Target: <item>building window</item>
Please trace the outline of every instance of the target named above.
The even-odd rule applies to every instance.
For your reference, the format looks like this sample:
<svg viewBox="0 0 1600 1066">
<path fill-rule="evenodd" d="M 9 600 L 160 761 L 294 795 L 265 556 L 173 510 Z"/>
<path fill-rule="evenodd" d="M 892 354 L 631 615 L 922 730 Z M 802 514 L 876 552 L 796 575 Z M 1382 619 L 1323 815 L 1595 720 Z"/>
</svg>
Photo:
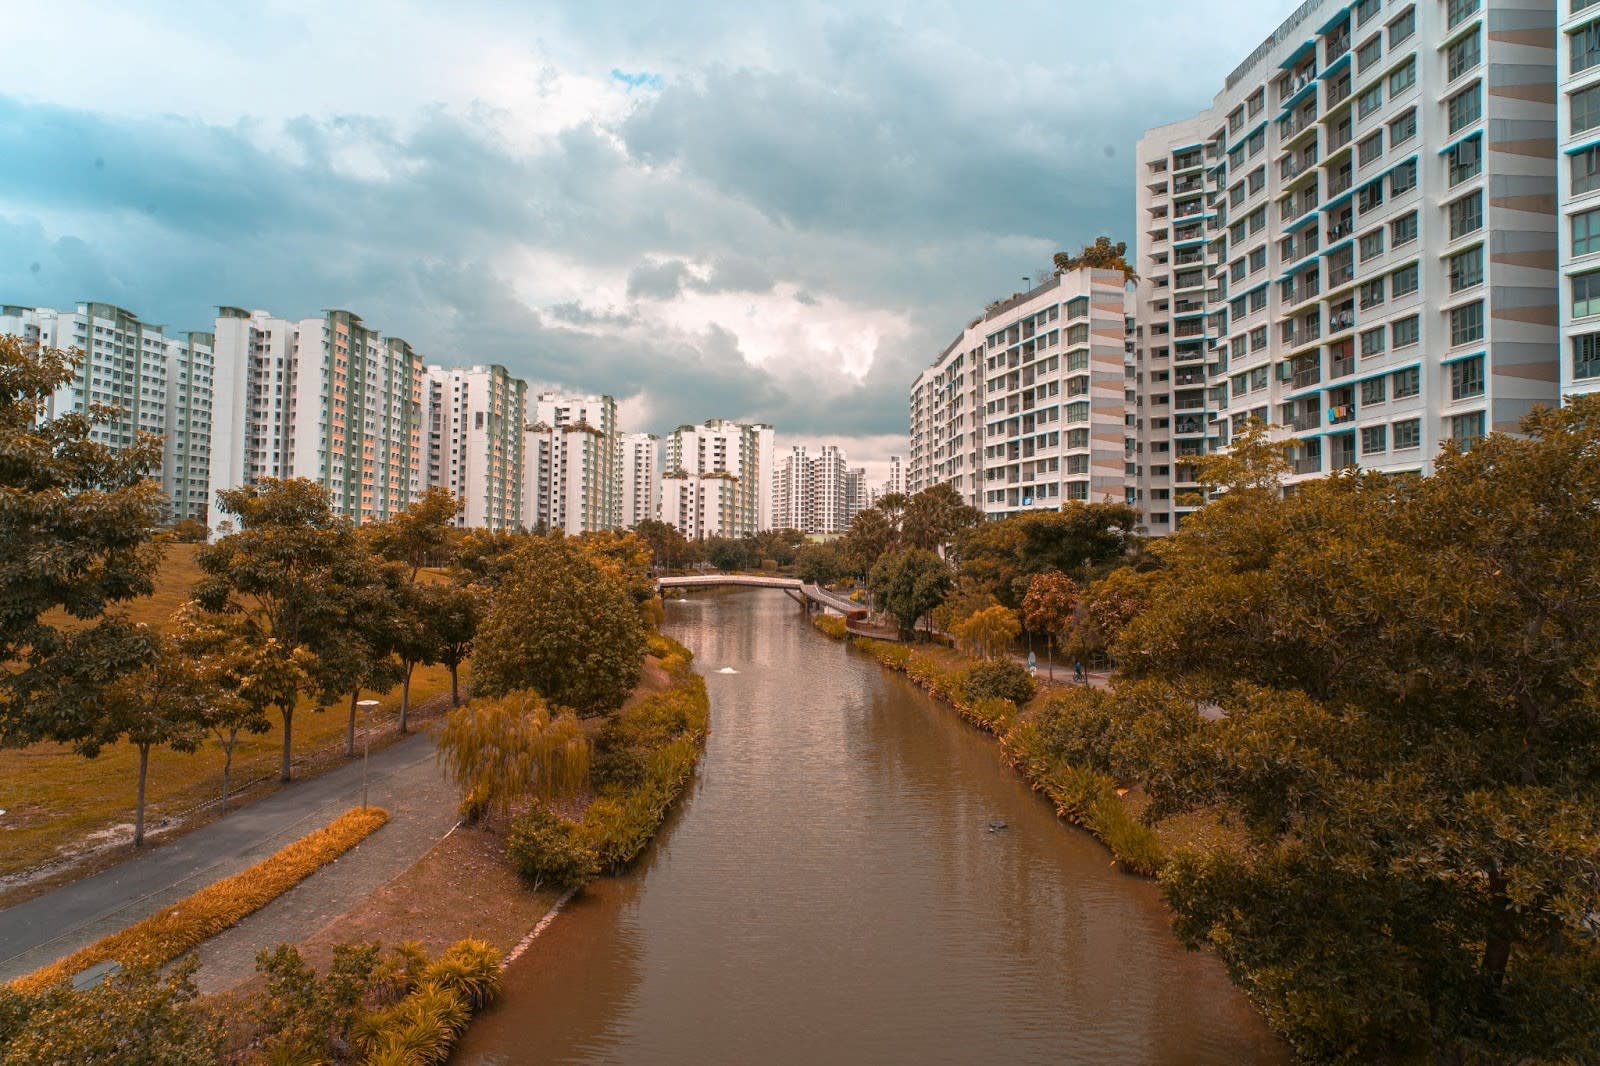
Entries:
<svg viewBox="0 0 1600 1066">
<path fill-rule="evenodd" d="M 1249 335 L 1251 349 L 1252 353 L 1267 348 L 1268 338 L 1267 326 L 1261 326 L 1252 330 Z"/>
<path fill-rule="evenodd" d="M 1419 447 L 1421 442 L 1420 433 L 1420 418 L 1393 423 L 1395 450 L 1405 450 Z"/>
<path fill-rule="evenodd" d="M 1447 53 L 1447 79 L 1452 81 L 1459 77 L 1481 61 L 1480 29 L 1475 27 L 1470 34 L 1450 46 Z"/>
<path fill-rule="evenodd" d="M 1362 333 L 1360 339 L 1362 357 L 1368 357 L 1380 355 L 1385 351 L 1385 327 L 1380 327 Z"/>
<path fill-rule="evenodd" d="M 1418 221 L 1416 212 L 1412 212 L 1406 215 L 1396 219 L 1390 223 L 1390 243 L 1392 247 L 1399 247 L 1416 239 L 1418 231 Z"/>
<path fill-rule="evenodd" d="M 1480 411 L 1452 417 L 1450 421 L 1451 436 L 1463 450 L 1467 450 L 1484 436 L 1485 417 L 1484 412 Z"/>
<path fill-rule="evenodd" d="M 1572 297 L 1572 316 L 1576 318 L 1600 315 L 1600 270 L 1571 277 Z"/>
<path fill-rule="evenodd" d="M 1401 67 L 1391 73 L 1389 79 L 1389 93 L 1392 100 L 1416 84 L 1416 61 L 1413 57 Z"/>
<path fill-rule="evenodd" d="M 1571 60 L 1570 73 L 1576 74 L 1600 63 L 1600 21 L 1583 27 L 1570 35 L 1570 54 Z"/>
<path fill-rule="evenodd" d="M 1600 86 L 1592 86 L 1574 93 L 1569 97 L 1570 107 L 1571 133 L 1580 133 L 1600 126 Z"/>
<path fill-rule="evenodd" d="M 1450 239 L 1454 240 L 1480 229 L 1483 224 L 1483 193 L 1479 190 L 1449 204 Z"/>
<path fill-rule="evenodd" d="M 1600 334 L 1589 334 L 1573 337 L 1571 347 L 1572 353 L 1573 377 L 1579 379 L 1583 378 L 1600 377 Z"/>
<path fill-rule="evenodd" d="M 1480 0 L 1448 0 L 1447 9 L 1447 29 L 1453 29 L 1478 10 L 1480 5 Z"/>
<path fill-rule="evenodd" d="M 1386 401 L 1386 379 L 1382 376 L 1367 379 L 1361 382 L 1361 402 L 1364 406 L 1382 403 Z"/>
<path fill-rule="evenodd" d="M 1383 133 L 1379 131 L 1361 142 L 1358 147 L 1358 166 L 1365 166 L 1381 158 L 1383 151 Z"/>
<path fill-rule="evenodd" d="M 1408 8 L 1402 16 L 1389 24 L 1389 48 L 1392 53 L 1398 44 L 1412 36 L 1415 30 L 1415 8 Z"/>
<path fill-rule="evenodd" d="M 1357 71 L 1364 74 L 1382 55 L 1382 40 L 1381 35 L 1375 35 L 1372 39 L 1361 46 L 1358 50 L 1356 56 Z"/>
<path fill-rule="evenodd" d="M 1268 288 L 1264 285 L 1249 293 L 1250 311 L 1253 313 L 1265 309 L 1268 301 Z"/>
<path fill-rule="evenodd" d="M 1247 105 L 1250 117 L 1254 117 L 1262 112 L 1265 106 L 1265 88 L 1260 88 L 1247 100 Z"/>
<path fill-rule="evenodd" d="M 1453 347 L 1482 340 L 1484 333 L 1484 317 L 1482 300 L 1449 310 L 1451 345 Z M 1600 314 L 1600 303 L 1596 304 L 1596 311 Z M 1597 297 L 1600 297 L 1600 287 L 1597 287 Z M 1596 280 L 1600 280 L 1599 272 Z"/>
<path fill-rule="evenodd" d="M 1248 153 L 1252 158 L 1258 154 L 1264 149 L 1266 136 L 1265 129 L 1259 129 L 1249 137 L 1246 142 Z"/>
<path fill-rule="evenodd" d="M 1417 291 L 1419 287 L 1419 265 L 1414 263 L 1393 273 L 1392 277 L 1391 292 L 1396 299 Z"/>
<path fill-rule="evenodd" d="M 1414 397 L 1420 394 L 1420 369 L 1416 367 L 1410 367 L 1391 374 L 1393 398 L 1397 400 Z"/>
<path fill-rule="evenodd" d="M 1359 250 L 1361 262 L 1365 262 L 1382 254 L 1384 250 L 1384 229 L 1380 227 L 1360 237 Z"/>
<path fill-rule="evenodd" d="M 1230 280 L 1237 282 L 1244 280 L 1246 276 L 1246 260 L 1241 258 L 1230 265 L 1229 272 Z"/>
<path fill-rule="evenodd" d="M 1483 283 L 1483 249 L 1480 245 L 1449 258 L 1447 265 L 1449 270 L 1451 292 L 1456 292 Z"/>
<path fill-rule="evenodd" d="M 1257 193 L 1264 188 L 1266 179 L 1264 167 L 1259 167 L 1248 176 L 1248 189 L 1251 194 Z"/>
<path fill-rule="evenodd" d="M 1574 195 L 1586 193 L 1600 187 L 1600 145 L 1581 150 L 1571 156 L 1571 190 Z"/>
<path fill-rule="evenodd" d="M 1571 219 L 1572 256 L 1580 256 L 1600 251 L 1600 207 L 1574 215 Z"/>
<path fill-rule="evenodd" d="M 1420 331 L 1419 320 L 1418 316 L 1413 315 L 1393 322 L 1391 328 L 1393 348 L 1398 349 L 1417 343 Z"/>
<path fill-rule="evenodd" d="M 1415 160 L 1411 160 L 1390 171 L 1390 191 L 1392 196 L 1398 196 L 1415 188 L 1418 182 L 1418 165 Z"/>
<path fill-rule="evenodd" d="M 1383 98 L 1381 85 L 1376 85 L 1361 94 L 1357 101 L 1358 117 L 1364 119 L 1381 107 Z"/>
<path fill-rule="evenodd" d="M 1451 148 L 1447 154 L 1450 160 L 1449 173 L 1449 184 L 1453 187 L 1479 174 L 1482 166 L 1479 137 L 1475 136 Z"/>
<path fill-rule="evenodd" d="M 1359 289 L 1359 307 L 1364 310 L 1379 305 L 1385 302 L 1385 278 L 1381 277 L 1369 282 L 1363 283 Z"/>
<path fill-rule="evenodd" d="M 1249 269 L 1252 274 L 1266 267 L 1267 251 L 1264 246 L 1253 250 L 1249 255 Z"/>
<path fill-rule="evenodd" d="M 1415 136 L 1417 127 L 1416 109 L 1412 108 L 1389 124 L 1389 138 L 1391 147 L 1397 146 Z"/>
<path fill-rule="evenodd" d="M 1379 425 L 1361 429 L 1361 449 L 1363 455 L 1382 453 L 1387 450 L 1387 426 Z"/>
<path fill-rule="evenodd" d="M 1383 204 L 1384 200 L 1383 184 L 1381 178 L 1371 182 L 1361 188 L 1357 195 L 1358 212 L 1365 213 L 1375 209 Z"/>
<path fill-rule="evenodd" d="M 1450 133 L 1454 134 L 1481 118 L 1481 82 L 1474 84 L 1451 97 L 1447 105 Z"/>
</svg>

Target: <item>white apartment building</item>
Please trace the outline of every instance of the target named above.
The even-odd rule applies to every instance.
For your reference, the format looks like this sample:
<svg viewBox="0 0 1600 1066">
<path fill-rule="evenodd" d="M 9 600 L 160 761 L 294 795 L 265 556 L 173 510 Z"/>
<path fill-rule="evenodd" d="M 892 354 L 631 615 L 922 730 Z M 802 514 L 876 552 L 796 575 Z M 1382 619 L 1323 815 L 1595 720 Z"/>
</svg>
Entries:
<svg viewBox="0 0 1600 1066">
<path fill-rule="evenodd" d="M 992 519 L 1031 510 L 1056 510 L 1068 501 L 1122 501 L 1125 497 L 1125 410 L 1126 288 L 1120 271 L 1082 269 L 1058 275 L 1027 292 L 995 303 L 964 329 L 917 380 L 910 393 L 910 448 L 905 490 L 912 495 L 939 483 L 949 483 L 963 499 Z"/>
<path fill-rule="evenodd" d="M 712 419 L 701 425 L 682 425 L 667 436 L 661 488 L 661 520 L 676 527 L 688 539 L 718 536 L 741 537 L 773 529 L 774 430 L 771 426 Z"/>
<path fill-rule="evenodd" d="M 426 431 L 422 466 L 426 486 L 446 488 L 462 505 L 455 524 L 459 527 L 507 531 L 518 529 L 522 523 L 525 467 L 527 384 L 498 365 L 457 368 L 428 367 L 425 377 L 425 407 Z"/>
<path fill-rule="evenodd" d="M 1560 0 L 1561 33 L 1557 63 L 1561 91 L 1557 100 L 1560 157 L 1556 165 L 1560 208 L 1560 291 L 1558 295 L 1561 334 L 1560 387 L 1562 396 L 1600 392 L 1600 194 L 1600 96 L 1600 4 L 1593 0 Z"/>
<path fill-rule="evenodd" d="M 1555 16 L 1549 0 L 1307 0 L 1233 72 L 1209 109 L 1194 117 L 1147 131 L 1136 150 L 1138 304 L 1135 355 L 1134 497 L 1151 534 L 1168 533 L 1199 501 L 1192 458 L 1223 447 L 1248 417 L 1259 417 L 1293 440 L 1296 477 L 1313 477 L 1346 467 L 1427 472 L 1445 439 L 1469 444 L 1489 430 L 1514 431 L 1525 412 L 1557 397 L 1555 78 Z"/>
<path fill-rule="evenodd" d="M 856 514 L 871 506 L 871 492 L 868 485 L 866 469 L 862 466 L 847 469 L 845 485 L 846 505 L 842 526 L 847 529 Z"/>
<path fill-rule="evenodd" d="M 16 335 L 43 346 L 80 351 L 82 359 L 73 379 L 60 387 L 45 403 L 46 418 L 82 411 L 94 403 L 120 408 L 120 416 L 92 428 L 90 438 L 117 451 L 133 445 L 141 433 L 163 438 L 163 464 L 157 475 L 168 498 L 167 515 L 172 521 L 205 516 L 213 399 L 212 339 L 205 333 L 167 334 L 163 326 L 146 323 L 133 313 L 110 304 L 85 301 L 71 311 L 8 305 L 0 306 L 0 334 Z"/>
<path fill-rule="evenodd" d="M 221 307 L 214 328 L 216 363 L 216 414 L 212 440 L 211 492 L 251 485 L 263 478 L 307 478 L 328 489 L 332 511 L 357 523 L 383 520 L 407 508 L 420 494 L 424 483 L 422 430 L 423 360 L 403 339 L 382 336 L 350 311 L 336 310 L 296 321 L 274 317 L 266 311 Z"/>
<path fill-rule="evenodd" d="M 660 502 L 660 489 L 659 436 L 647 433 L 630 433 L 621 435 L 622 509 L 621 527 L 632 530 L 642 521 L 659 520 Z"/>
<path fill-rule="evenodd" d="M 582 396 L 543 393 L 530 406 L 531 423 L 526 427 L 525 482 L 523 497 L 523 525 L 532 530 L 561 530 L 570 535 L 621 528 L 623 507 L 622 449 L 617 424 L 617 404 L 611 395 Z"/>
<path fill-rule="evenodd" d="M 797 530 L 809 534 L 841 533 L 846 530 L 860 505 L 857 499 L 865 473 L 848 469 L 844 452 L 835 445 L 821 445 L 813 455 L 804 445 L 791 447 L 775 464 L 771 480 L 773 497 L 771 517 L 772 528 Z"/>
</svg>

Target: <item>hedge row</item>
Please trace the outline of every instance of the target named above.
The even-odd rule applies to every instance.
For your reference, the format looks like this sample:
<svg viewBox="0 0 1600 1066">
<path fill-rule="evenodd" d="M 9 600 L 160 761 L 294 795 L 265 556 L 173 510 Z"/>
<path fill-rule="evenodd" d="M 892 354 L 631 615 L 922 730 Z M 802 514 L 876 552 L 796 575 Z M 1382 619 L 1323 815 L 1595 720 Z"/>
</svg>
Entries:
<svg viewBox="0 0 1600 1066">
<path fill-rule="evenodd" d="M 352 809 L 325 827 L 300 838 L 264 860 L 239 873 L 209 885 L 173 905 L 60 960 L 13 981 L 10 986 L 23 993 L 38 993 L 96 963 L 114 960 L 129 970 L 159 966 L 232 926 L 293 887 L 316 870 L 344 854 L 387 821 L 388 813 L 380 808 Z"/>
<path fill-rule="evenodd" d="M 1117 781 L 1109 775 L 1068 761 L 1052 744 L 1056 736 L 1045 736 L 1037 726 L 1038 711 L 1019 715 L 1017 702 L 992 696 L 977 696 L 971 691 L 975 673 L 992 665 L 980 663 L 968 668 L 945 666 L 938 657 L 902 644 L 833 632 L 820 615 L 814 622 L 818 629 L 837 639 L 846 639 L 888 668 L 904 674 L 935 697 L 955 707 L 962 716 L 999 738 L 1008 764 L 1019 771 L 1036 790 L 1044 792 L 1054 802 L 1058 815 L 1094 834 L 1128 870 L 1154 877 L 1166 858 L 1155 831 L 1138 820 L 1117 795 Z M 1070 731 L 1073 705 L 1071 694 L 1051 701 L 1048 710 L 1059 731 Z"/>
</svg>

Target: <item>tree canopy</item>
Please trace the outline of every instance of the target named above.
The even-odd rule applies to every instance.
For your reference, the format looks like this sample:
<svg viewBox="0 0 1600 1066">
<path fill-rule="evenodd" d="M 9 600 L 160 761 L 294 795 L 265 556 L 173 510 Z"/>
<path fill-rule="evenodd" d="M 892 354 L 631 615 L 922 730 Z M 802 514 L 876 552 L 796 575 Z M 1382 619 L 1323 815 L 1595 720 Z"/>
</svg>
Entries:
<svg viewBox="0 0 1600 1066">
<path fill-rule="evenodd" d="M 1054 267 L 1059 274 L 1082 268 L 1116 269 L 1122 272 L 1126 281 L 1138 280 L 1136 272 L 1126 259 L 1127 242 L 1112 243 L 1108 236 L 1100 236 L 1091 244 L 1085 245 L 1079 255 L 1074 256 L 1064 252 L 1057 253 L 1054 257 Z"/>
<path fill-rule="evenodd" d="M 919 621 L 942 602 L 952 585 L 953 577 L 949 566 L 933 552 L 916 547 L 884 555 L 873 568 L 868 581 L 869 588 L 880 605 L 896 618 L 900 631 L 907 635 L 913 633 Z"/>
</svg>

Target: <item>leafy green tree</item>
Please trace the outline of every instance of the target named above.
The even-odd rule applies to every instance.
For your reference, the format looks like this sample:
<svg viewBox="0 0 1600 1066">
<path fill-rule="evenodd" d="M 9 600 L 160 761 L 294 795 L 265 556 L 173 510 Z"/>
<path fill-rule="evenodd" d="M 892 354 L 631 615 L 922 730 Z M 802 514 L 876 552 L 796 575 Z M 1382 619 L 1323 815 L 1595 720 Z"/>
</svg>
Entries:
<svg viewBox="0 0 1600 1066">
<path fill-rule="evenodd" d="M 1065 633 L 1073 622 L 1079 603 L 1079 589 L 1077 583 L 1063 573 L 1049 571 L 1032 574 L 1022 606 L 1023 621 L 1029 631 L 1046 635 L 1049 676 L 1053 677 L 1053 649 L 1058 638 Z"/>
<path fill-rule="evenodd" d="M 1165 577 L 1158 571 L 1141 570 L 1126 566 L 1118 568 L 1091 584 L 1080 597 L 1079 606 L 1062 641 L 1072 654 L 1085 659 L 1108 654 L 1118 635 L 1145 606 Z"/>
<path fill-rule="evenodd" d="M 822 586 L 832 584 L 844 573 L 844 563 L 837 548 L 829 544 L 808 544 L 799 548 L 794 558 L 794 573 L 802 582 Z"/>
<path fill-rule="evenodd" d="M 748 568 L 751 564 L 750 548 L 746 542 L 737 538 L 713 537 L 705 539 L 704 546 L 707 561 L 725 573 Z"/>
<path fill-rule="evenodd" d="M 57 1066 L 66 1062 L 78 1066 L 211 1066 L 221 1060 L 226 1034 L 221 1020 L 200 1004 L 193 977 L 199 961 L 192 954 L 176 964 L 165 977 L 146 970 L 118 975 L 87 991 L 75 992 L 66 981 L 40 996 L 28 996 L 0 988 L 0 1060 L 11 1066 Z"/>
<path fill-rule="evenodd" d="M 912 496 L 906 504 L 901 524 L 901 532 L 904 543 L 912 547 L 933 551 L 943 556 L 961 532 L 978 525 L 983 519 L 979 510 L 964 503 L 954 488 L 947 483 L 939 483 Z"/>
<path fill-rule="evenodd" d="M 453 582 L 446 584 L 428 586 L 421 605 L 427 625 L 438 642 L 438 660 L 450 669 L 452 706 L 460 707 L 459 671 L 462 664 L 471 654 L 483 611 L 483 595 L 478 589 Z"/>
<path fill-rule="evenodd" d="M 494 697 L 530 688 L 555 704 L 576 708 L 580 715 L 594 715 L 619 707 L 639 679 L 646 647 L 645 630 L 639 612 L 622 581 L 588 556 L 574 540 L 535 536 L 518 551 L 512 570 L 496 590 L 475 642 L 475 691 Z"/>
<path fill-rule="evenodd" d="M 447 567 L 453 560 L 455 543 L 454 523 L 461 510 L 461 503 L 446 489 L 436 486 L 426 489 L 415 503 L 384 521 L 364 528 L 372 551 L 380 558 L 404 564 L 408 569 L 407 581 L 415 582 L 420 571 L 427 566 Z"/>
<path fill-rule="evenodd" d="M 302 691 L 311 694 L 348 690 L 348 686 L 334 684 L 350 661 L 342 655 L 351 637 L 345 628 L 348 593 L 372 579 L 367 555 L 356 539 L 350 523 L 331 514 L 326 489 L 306 479 L 264 479 L 251 487 L 218 492 L 222 510 L 237 517 L 238 531 L 197 552 L 197 562 L 204 575 L 195 588 L 195 600 L 207 611 L 237 616 L 249 637 L 259 641 L 275 640 L 289 655 L 302 648 L 313 656 L 314 669 Z M 292 726 L 298 694 L 279 693 L 278 709 L 283 726 L 280 780 L 291 780 Z"/>
<path fill-rule="evenodd" d="M 651 573 L 652 549 L 645 539 L 633 533 L 620 533 L 612 531 L 599 531 L 582 534 L 578 539 L 578 543 L 596 565 L 605 570 L 621 582 L 636 605 L 643 606 L 659 596 L 657 580 Z"/>
<path fill-rule="evenodd" d="M 780 568 L 792 565 L 800 548 L 805 542 L 805 536 L 803 532 L 793 529 L 782 529 L 764 532 L 756 535 L 753 539 L 752 554 L 758 560 L 773 560 Z"/>
<path fill-rule="evenodd" d="M 1127 242 L 1112 243 L 1108 236 L 1100 236 L 1091 244 L 1085 246 L 1077 257 L 1064 252 L 1054 255 L 1054 265 L 1058 274 L 1082 268 L 1121 270 L 1126 281 L 1137 281 L 1137 274 L 1126 258 Z"/>
<path fill-rule="evenodd" d="M 91 439 L 93 427 L 126 417 L 110 406 L 94 405 L 83 412 L 43 418 L 45 399 L 76 374 L 76 364 L 64 352 L 0 336 L 0 530 L 7 551 L 0 569 L 0 660 L 9 665 L 0 675 L 0 746 L 22 746 L 46 739 L 72 744 L 93 736 L 103 720 L 101 700 L 107 687 L 148 663 L 152 652 L 148 637 L 111 608 L 150 592 L 160 550 L 151 543 L 161 516 L 162 496 L 147 474 L 161 462 L 161 440 L 147 436 L 117 452 Z"/>
<path fill-rule="evenodd" d="M 1494 433 L 1465 453 L 1446 448 L 1429 479 L 1352 474 L 1299 486 L 1286 498 L 1275 491 L 1271 449 L 1216 475 L 1220 496 L 1154 550 L 1168 565 L 1146 608 L 1125 629 L 1116 646 L 1123 670 L 1182 690 L 1139 727 L 1146 737 L 1182 736 L 1183 743 L 1146 743 L 1156 805 L 1168 811 L 1215 804 L 1236 813 L 1248 836 L 1240 847 L 1178 852 L 1162 877 L 1178 933 L 1191 944 L 1209 942 L 1305 1057 L 1336 1060 L 1589 1061 L 1600 1055 L 1600 960 L 1593 924 L 1600 907 L 1600 672 L 1600 588 L 1592 553 L 1600 534 L 1600 397 L 1527 417 L 1522 440 Z M 1227 716 L 1202 725 L 1194 708 L 1199 700 L 1215 701 Z"/>
<path fill-rule="evenodd" d="M 924 549 L 911 548 L 886 555 L 874 566 L 868 580 L 869 587 L 878 603 L 896 618 L 900 632 L 907 637 L 914 634 L 918 621 L 940 604 L 952 586 L 953 580 L 949 566 L 933 552 Z"/>
<path fill-rule="evenodd" d="M 1123 563 L 1137 546 L 1137 512 L 1122 503 L 1069 503 L 1060 511 L 1029 512 L 969 528 L 960 538 L 958 550 L 963 572 L 991 588 L 1000 601 L 1008 607 L 1020 608 L 1034 573 L 1052 572 L 1081 576 L 1086 582 L 1094 573 Z"/>
<path fill-rule="evenodd" d="M 692 548 L 676 527 L 667 523 L 651 519 L 639 521 L 633 532 L 646 542 L 651 552 L 653 565 L 660 570 L 668 570 L 686 565 L 693 560 Z"/>
<path fill-rule="evenodd" d="M 1021 625 L 1014 611 L 999 604 L 976 612 L 962 622 L 953 630 L 953 634 L 963 647 L 976 656 L 988 660 L 1002 656 L 1021 631 Z"/>
<path fill-rule="evenodd" d="M 891 522 L 885 512 L 874 507 L 857 512 L 841 544 L 841 555 L 851 574 L 865 578 L 882 557 L 899 546 L 899 530 L 897 525 Z"/>
</svg>

